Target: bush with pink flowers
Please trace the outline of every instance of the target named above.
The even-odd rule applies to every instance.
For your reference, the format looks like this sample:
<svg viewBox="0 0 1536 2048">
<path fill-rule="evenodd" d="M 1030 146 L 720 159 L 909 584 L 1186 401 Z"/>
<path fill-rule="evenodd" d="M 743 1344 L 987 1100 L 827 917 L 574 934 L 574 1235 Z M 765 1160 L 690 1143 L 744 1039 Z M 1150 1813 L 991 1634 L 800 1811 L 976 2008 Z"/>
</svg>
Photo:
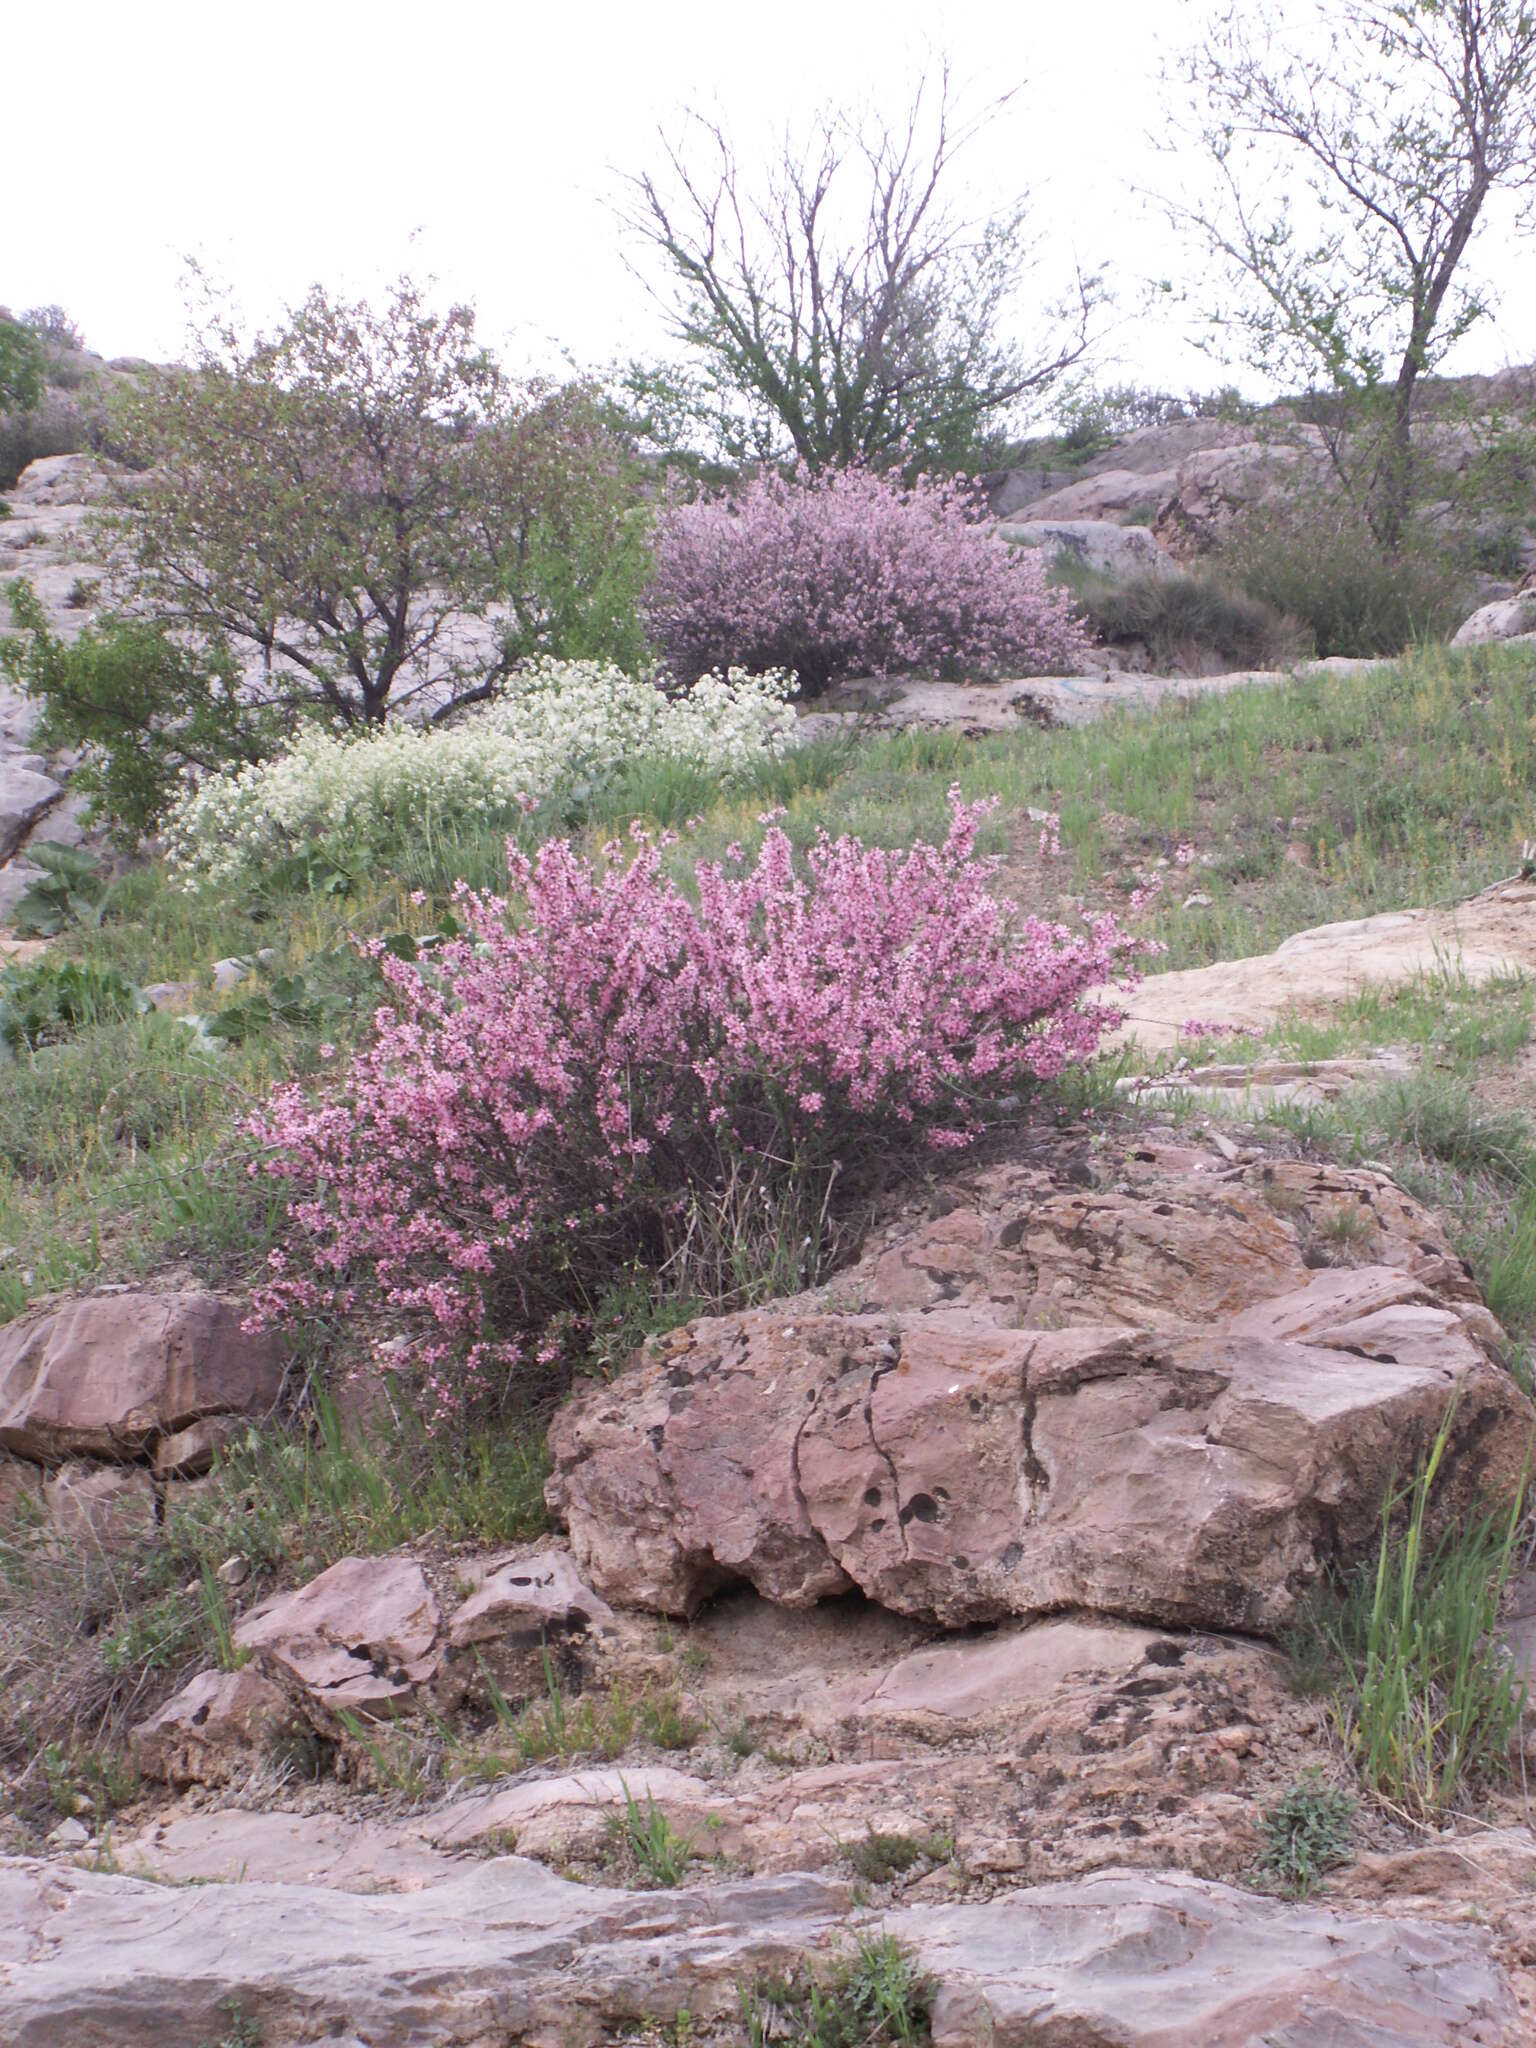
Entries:
<svg viewBox="0 0 1536 2048">
<path fill-rule="evenodd" d="M 794 669 L 805 694 L 815 694 L 841 676 L 909 671 L 986 676 L 1070 670 L 1081 665 L 1089 640 L 1066 592 L 1050 585 L 1036 551 L 1009 548 L 981 521 L 962 481 L 921 478 L 908 487 L 892 474 L 856 468 L 786 479 L 768 472 L 730 494 L 674 506 L 659 522 L 645 607 L 648 631 L 675 676 L 684 683 L 715 668 Z"/>
<path fill-rule="evenodd" d="M 948 838 L 894 853 L 823 835 L 801 863 L 772 821 L 757 856 L 697 866 L 696 901 L 666 874 L 662 845 L 642 838 L 627 862 L 613 844 L 599 869 L 564 840 L 547 843 L 533 860 L 508 852 L 515 902 L 461 891 L 458 935 L 422 961 L 379 956 L 392 993 L 369 1042 L 317 1097 L 291 1087 L 258 1120 L 265 1170 L 289 1181 L 291 1234 L 257 1300 L 259 1318 L 328 1316 L 379 1308 L 401 1325 L 434 1414 L 503 1397 L 524 1367 L 555 1365 L 589 1338 L 596 1304 L 626 1271 L 678 1276 L 727 1211 L 748 1231 L 765 1208 L 801 1235 L 883 1147 L 957 1148 L 971 1142 L 1004 1099 L 1090 1056 L 1116 1012 L 1087 993 L 1125 968 L 1130 944 L 1107 918 L 1076 931 L 1023 916 L 988 888 L 991 865 L 973 854 L 979 811 L 955 798 Z M 729 1300 L 731 1280 L 706 1291 Z"/>
</svg>

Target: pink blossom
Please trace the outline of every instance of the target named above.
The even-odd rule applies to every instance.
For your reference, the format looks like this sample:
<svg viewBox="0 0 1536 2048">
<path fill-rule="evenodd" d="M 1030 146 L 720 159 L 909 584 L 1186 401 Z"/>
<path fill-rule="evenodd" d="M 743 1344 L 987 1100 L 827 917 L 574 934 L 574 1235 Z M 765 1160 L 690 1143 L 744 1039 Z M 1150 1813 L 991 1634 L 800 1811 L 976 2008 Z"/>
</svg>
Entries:
<svg viewBox="0 0 1536 2048">
<path fill-rule="evenodd" d="M 1067 592 L 1050 584 L 1037 551 L 1009 547 L 982 521 L 961 481 L 920 478 L 908 488 L 890 474 L 855 467 L 787 480 L 769 471 L 728 495 L 675 506 L 662 517 L 656 539 L 655 570 L 645 599 L 648 628 L 678 680 L 688 681 L 715 668 L 790 669 L 808 696 L 839 676 L 919 670 L 992 676 L 1077 668 L 1087 652 L 1088 639 Z"/>
<path fill-rule="evenodd" d="M 256 1298 L 258 1320 L 346 1314 L 366 1300 L 422 1335 L 415 1353 L 432 1413 L 486 1397 L 556 1347 L 566 1356 L 616 1272 L 667 1259 L 688 1236 L 697 1204 L 749 1166 L 755 1175 L 799 1173 L 823 1189 L 841 1161 L 864 1158 L 883 1140 L 952 1151 L 971 1142 L 1001 1099 L 1091 1056 L 1120 1013 L 1090 993 L 1126 970 L 1132 945 L 1107 917 L 1076 931 L 1023 914 L 989 887 L 994 866 L 973 853 L 982 806 L 961 804 L 956 790 L 946 840 L 894 852 L 823 834 L 800 864 L 776 823 L 749 868 L 698 863 L 695 902 L 666 875 L 660 845 L 641 839 L 631 860 L 593 864 L 566 840 L 548 841 L 533 859 L 508 846 L 514 901 L 458 890 L 459 931 L 424 964 L 378 955 L 392 998 L 376 1011 L 373 1038 L 309 1094 L 295 1084 L 277 1092 L 255 1124 L 267 1171 L 288 1184 L 290 1239 Z"/>
</svg>

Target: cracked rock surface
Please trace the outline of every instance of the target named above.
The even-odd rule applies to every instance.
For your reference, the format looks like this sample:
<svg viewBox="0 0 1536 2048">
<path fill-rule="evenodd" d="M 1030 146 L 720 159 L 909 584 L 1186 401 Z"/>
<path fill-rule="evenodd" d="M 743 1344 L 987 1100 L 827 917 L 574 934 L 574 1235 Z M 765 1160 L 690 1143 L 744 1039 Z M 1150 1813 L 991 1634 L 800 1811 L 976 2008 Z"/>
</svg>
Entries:
<svg viewBox="0 0 1536 2048">
<path fill-rule="evenodd" d="M 618 1603 L 688 1616 L 722 1587 L 745 1581 L 771 1601 L 799 1607 L 855 1588 L 887 1608 L 952 1627 L 1079 1608 L 1145 1621 L 1272 1634 L 1325 1569 L 1353 1562 L 1370 1543 L 1393 1478 L 1427 1449 L 1458 1390 L 1439 1503 L 1444 1514 L 1514 1490 L 1536 1415 L 1498 1358 L 1499 1332 L 1427 1216 L 1382 1178 L 1293 1165 L 1280 1199 L 1259 1173 L 1168 1149 L 1125 1161 L 1126 1179 L 1099 1191 L 1066 1194 L 1006 1168 L 874 1251 L 844 1284 L 882 1306 L 842 1313 L 817 1298 L 697 1323 L 661 1342 L 614 1387 L 585 1392 L 556 1419 L 549 1496 L 596 1591 Z M 1362 1264 L 1311 1266 L 1303 1218 L 1323 1211 L 1352 1197 Z"/>
</svg>

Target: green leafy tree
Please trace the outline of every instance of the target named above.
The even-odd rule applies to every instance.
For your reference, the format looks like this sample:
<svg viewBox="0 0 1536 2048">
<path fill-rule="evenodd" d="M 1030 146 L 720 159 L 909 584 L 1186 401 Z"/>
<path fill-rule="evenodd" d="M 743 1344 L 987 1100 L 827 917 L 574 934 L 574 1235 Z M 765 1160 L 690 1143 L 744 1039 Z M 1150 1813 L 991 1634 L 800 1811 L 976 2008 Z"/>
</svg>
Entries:
<svg viewBox="0 0 1536 2048">
<path fill-rule="evenodd" d="M 134 469 L 112 514 L 114 570 L 130 609 L 202 644 L 228 647 L 244 666 L 247 698 L 283 711 L 316 709 L 345 724 L 376 722 L 401 707 L 439 718 L 491 694 L 517 661 L 534 652 L 630 655 L 638 643 L 632 602 L 644 564 L 640 512 L 594 395 L 580 386 L 515 386 L 477 340 L 472 309 L 432 310 L 417 285 L 401 279 L 381 308 L 341 301 L 317 286 L 276 333 L 247 342 L 225 317 L 206 322 L 195 367 L 139 381 L 116 405 L 112 436 Z"/>
<path fill-rule="evenodd" d="M 0 314 L 0 411 L 28 412 L 37 406 L 43 394 L 45 379 L 45 350 L 37 335 L 26 325 Z"/>
<path fill-rule="evenodd" d="M 16 631 L 0 640 L 0 672 L 43 706 L 37 736 L 43 746 L 84 752 L 72 779 L 119 838 L 129 844 L 155 826 L 186 770 L 215 770 L 230 762 L 259 760 L 282 737 L 285 723 L 275 709 L 246 701 L 239 690 L 239 669 L 223 646 L 206 650 L 177 643 L 159 623 L 112 616 L 88 626 L 72 644 L 53 631 L 46 610 L 26 580 L 17 578 L 4 589 Z"/>
<path fill-rule="evenodd" d="M 1175 216 L 1197 229 L 1220 264 L 1222 297 L 1211 318 L 1218 333 L 1235 330 L 1248 358 L 1280 382 L 1330 390 L 1353 402 L 1319 418 L 1342 482 L 1366 511 L 1379 542 L 1395 548 L 1403 534 L 1414 498 L 1414 419 L 1424 377 L 1489 309 L 1489 295 L 1469 278 L 1465 262 L 1491 197 L 1504 193 L 1528 228 L 1536 179 L 1536 7 L 1527 0 L 1316 0 L 1308 10 L 1247 1 L 1226 11 L 1186 62 L 1197 133 L 1215 175 L 1210 196 L 1173 204 Z"/>
<path fill-rule="evenodd" d="M 1038 275 L 1025 200 L 978 220 L 952 201 L 957 159 L 979 130 L 1011 104 L 1010 94 L 969 123 L 956 118 L 947 70 L 919 84 L 904 115 L 893 123 L 826 112 L 802 142 L 787 138 L 773 161 L 755 170 L 742 168 L 724 126 L 693 113 L 676 140 L 662 139 L 662 163 L 630 180 L 623 218 L 652 264 L 654 288 L 689 359 L 685 371 L 631 372 L 629 397 L 665 420 L 684 419 L 728 460 L 793 458 L 816 470 L 852 464 L 956 467 L 974 461 L 989 437 L 1039 403 L 1058 377 L 1085 354 L 1097 285 L 1079 277 L 1074 297 L 1031 346 L 1009 338 L 1014 323 L 1039 327 Z"/>
</svg>

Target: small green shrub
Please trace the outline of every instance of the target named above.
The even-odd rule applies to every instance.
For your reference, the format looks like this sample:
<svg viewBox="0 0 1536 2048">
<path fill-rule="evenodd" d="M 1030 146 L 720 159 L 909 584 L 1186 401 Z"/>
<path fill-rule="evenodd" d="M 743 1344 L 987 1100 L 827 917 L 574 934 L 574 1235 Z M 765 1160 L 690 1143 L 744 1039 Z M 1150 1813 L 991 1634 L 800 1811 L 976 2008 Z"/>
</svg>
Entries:
<svg viewBox="0 0 1536 2048">
<path fill-rule="evenodd" d="M 1265 1846 L 1258 1861 L 1259 1876 L 1288 1896 L 1307 1897 L 1327 1872 L 1352 1860 L 1350 1825 L 1357 1803 L 1339 1790 L 1320 1785 L 1315 1771 L 1262 1813 Z"/>
<path fill-rule="evenodd" d="M 93 812 L 130 845 L 157 823 L 189 766 L 206 771 L 261 759 L 282 738 L 287 723 L 276 710 L 251 704 L 241 690 L 238 668 L 225 649 L 194 650 L 151 621 L 109 615 L 87 626 L 72 644 L 54 632 L 45 609 L 25 578 L 16 578 L 4 588 L 17 632 L 0 643 L 0 672 L 42 706 L 37 738 L 46 748 L 85 750 L 74 784 L 90 798 Z"/>
<path fill-rule="evenodd" d="M 610 1836 L 619 1851 L 654 1887 L 671 1889 L 682 1882 L 696 1854 L 693 1836 L 684 1836 L 675 1829 L 649 1793 L 643 1807 L 635 1800 L 626 1783 L 621 1780 L 625 1803 L 624 1812 L 609 1819 Z"/>
<path fill-rule="evenodd" d="M 1450 545 L 1432 534 L 1411 531 L 1395 552 L 1382 548 L 1361 516 L 1335 498 L 1307 497 L 1252 509 L 1240 517 L 1222 543 L 1217 559 L 1220 573 L 1247 593 L 1307 628 L 1318 657 L 1397 655 L 1422 640 L 1444 638 L 1460 624 L 1470 606 L 1469 580 Z"/>
<path fill-rule="evenodd" d="M 22 938 L 53 937 L 73 923 L 95 925 L 106 886 L 95 855 L 82 849 L 68 847 L 56 842 L 44 841 L 28 845 L 25 858 L 45 872 L 19 899 L 11 916 L 12 926 Z"/>
<path fill-rule="evenodd" d="M 891 1936 L 862 1940 L 852 1956 L 825 1974 L 809 1964 L 789 1980 L 774 1980 L 740 1988 L 740 2004 L 749 2048 L 912 2048 L 929 2041 L 933 1987 L 921 1974 L 912 1956 Z"/>
<path fill-rule="evenodd" d="M 1142 641 L 1156 669 L 1199 668 L 1212 663 L 1231 669 L 1281 667 L 1305 653 L 1305 636 L 1274 607 L 1211 570 L 1169 577 L 1144 574 L 1122 580 L 1080 573 L 1066 579 L 1096 634 L 1107 642 Z"/>
<path fill-rule="evenodd" d="M 952 1845 L 948 1837 L 938 1835 L 916 1836 L 904 1833 L 887 1833 L 869 1829 L 862 1838 L 840 1844 L 843 1853 L 859 1877 L 867 1884 L 886 1884 L 924 1860 L 940 1861 L 950 1854 Z"/>
</svg>

